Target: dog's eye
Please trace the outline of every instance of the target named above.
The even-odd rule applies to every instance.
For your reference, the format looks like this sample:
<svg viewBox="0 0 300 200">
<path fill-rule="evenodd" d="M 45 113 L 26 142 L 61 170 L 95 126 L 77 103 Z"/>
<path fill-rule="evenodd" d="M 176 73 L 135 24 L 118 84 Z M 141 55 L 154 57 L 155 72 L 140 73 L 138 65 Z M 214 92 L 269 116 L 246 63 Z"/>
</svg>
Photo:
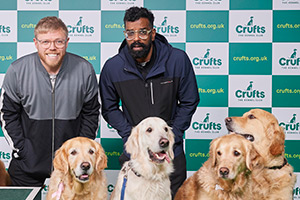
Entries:
<svg viewBox="0 0 300 200">
<path fill-rule="evenodd" d="M 168 132 L 168 128 L 166 126 L 165 128 L 165 132 Z"/>
<path fill-rule="evenodd" d="M 146 131 L 150 133 L 152 132 L 152 128 L 149 127 Z"/>
<path fill-rule="evenodd" d="M 247 117 L 250 119 L 255 119 L 256 117 L 252 114 L 251 114 Z"/>
<path fill-rule="evenodd" d="M 92 154 L 90 155 L 94 154 L 94 150 L 90 149 L 89 152 L 89 154 Z"/>
<path fill-rule="evenodd" d="M 219 151 L 217 153 L 220 157 L 222 153 Z"/>
<path fill-rule="evenodd" d="M 234 156 L 239 156 L 240 154 L 240 152 L 236 151 L 232 152 L 234 153 Z"/>
<path fill-rule="evenodd" d="M 76 149 L 75 151 L 74 149 L 73 152 L 72 150 L 70 154 L 72 155 L 76 155 L 77 153 Z"/>
</svg>

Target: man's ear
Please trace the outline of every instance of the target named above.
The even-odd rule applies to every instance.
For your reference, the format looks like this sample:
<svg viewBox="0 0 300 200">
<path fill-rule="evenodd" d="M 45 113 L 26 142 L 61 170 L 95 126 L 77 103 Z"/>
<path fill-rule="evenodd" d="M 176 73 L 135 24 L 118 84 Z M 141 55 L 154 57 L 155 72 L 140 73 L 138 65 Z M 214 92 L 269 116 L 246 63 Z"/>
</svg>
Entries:
<svg viewBox="0 0 300 200">
<path fill-rule="evenodd" d="M 155 39 L 156 34 L 156 30 L 157 29 L 153 28 L 150 34 L 152 34 L 152 41 L 156 40 Z"/>
</svg>

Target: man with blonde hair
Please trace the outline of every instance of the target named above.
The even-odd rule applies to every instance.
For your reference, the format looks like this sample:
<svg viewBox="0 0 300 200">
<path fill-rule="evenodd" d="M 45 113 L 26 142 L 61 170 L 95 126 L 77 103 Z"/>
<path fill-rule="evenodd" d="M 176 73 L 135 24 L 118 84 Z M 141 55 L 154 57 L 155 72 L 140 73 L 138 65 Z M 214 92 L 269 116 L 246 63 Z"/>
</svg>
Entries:
<svg viewBox="0 0 300 200">
<path fill-rule="evenodd" d="M 36 26 L 34 32 L 35 37 L 33 39 L 37 52 L 30 54 L 18 59 L 11 64 L 6 73 L 1 91 L 0 108 L 2 130 L 7 141 L 12 149 L 12 158 L 8 170 L 14 186 L 42 186 L 46 178 L 50 177 L 52 162 L 54 156 L 54 152 L 67 140 L 74 137 L 82 136 L 94 139 L 99 125 L 99 111 L 100 105 L 98 99 L 98 87 L 95 72 L 93 66 L 86 60 L 76 55 L 66 52 L 69 40 L 68 35 L 68 29 L 61 19 L 53 16 L 41 19 Z"/>
</svg>

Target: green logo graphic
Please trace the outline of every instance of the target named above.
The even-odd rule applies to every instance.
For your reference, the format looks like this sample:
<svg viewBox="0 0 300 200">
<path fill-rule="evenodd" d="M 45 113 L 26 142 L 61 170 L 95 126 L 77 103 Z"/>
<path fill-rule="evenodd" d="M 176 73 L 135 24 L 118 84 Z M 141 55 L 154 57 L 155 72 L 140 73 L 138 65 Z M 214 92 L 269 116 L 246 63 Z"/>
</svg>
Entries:
<svg viewBox="0 0 300 200">
<path fill-rule="evenodd" d="M 180 0 L 148 0 L 144 0 L 144 7 L 145 7 L 151 10 L 185 10 L 186 8 L 186 1 Z M 123 0 L 119 0 L 121 1 Z"/>
<path fill-rule="evenodd" d="M 124 40 L 124 35 L 123 33 L 125 26 L 123 23 L 124 12 L 122 11 L 101 11 L 101 42 L 122 42 L 120 41 Z"/>
<path fill-rule="evenodd" d="M 210 57 L 210 49 L 207 49 L 203 57 L 196 57 L 192 59 L 192 62 L 196 69 L 219 69 L 222 64 L 222 60 L 219 58 Z"/>
<path fill-rule="evenodd" d="M 101 1 L 97 0 L 90 0 L 86 1 L 80 0 L 60 0 L 59 3 L 59 9 L 62 10 L 100 10 L 101 5 Z"/>
<path fill-rule="evenodd" d="M 57 16 L 58 18 L 58 11 L 18 11 L 18 42 L 31 42 L 33 41 L 34 33 L 34 29 L 39 20 L 47 16 Z"/>
<path fill-rule="evenodd" d="M 92 35 L 94 32 L 94 27 L 92 26 L 90 26 L 83 24 L 83 17 L 80 16 L 78 21 L 77 22 L 75 26 L 67 25 L 68 31 L 70 36 L 92 36 Z"/>
<path fill-rule="evenodd" d="M 4 160 L 8 160 L 11 159 L 11 154 L 6 152 L 0 151 L 0 159 L 4 161 Z"/>
<path fill-rule="evenodd" d="M 212 140 L 200 139 L 187 139 L 185 140 L 186 146 L 185 144 L 186 148 L 185 154 L 186 153 L 187 166 L 187 170 L 190 171 L 197 171 L 202 165 L 209 157 L 209 145 L 211 141 Z"/>
<path fill-rule="evenodd" d="M 298 134 L 299 132 L 299 122 L 296 122 L 296 114 L 293 114 L 292 118 L 287 122 L 280 122 L 279 125 L 283 127 L 285 130 L 287 134 Z"/>
<path fill-rule="evenodd" d="M 300 76 L 294 75 L 295 76 L 277 75 L 273 75 L 272 78 L 272 106 L 275 107 L 300 107 L 300 89 L 299 84 L 300 80 Z"/>
<path fill-rule="evenodd" d="M 299 17 L 294 17 L 300 15 L 300 10 L 274 10 L 273 13 L 273 42 L 300 42 L 300 38 L 299 36 L 300 32 L 300 28 Z"/>
<path fill-rule="evenodd" d="M 108 164 L 108 170 L 118 170 L 121 168 L 119 162 L 119 158 L 123 151 L 123 143 L 122 139 L 116 138 L 117 139 L 111 138 L 102 138 L 101 140 L 101 144 L 105 150 L 105 152 L 107 156 L 109 161 Z"/>
<path fill-rule="evenodd" d="M 228 105 L 228 76 L 226 75 L 196 75 L 196 79 L 198 87 L 198 90 L 201 101 L 200 101 L 198 106 L 203 107 L 227 107 Z"/>
<path fill-rule="evenodd" d="M 291 52 L 291 56 L 286 58 L 284 57 L 283 57 L 279 59 L 279 63 L 283 68 L 284 69 L 297 69 L 299 68 L 300 58 L 299 56 L 298 58 L 296 57 L 297 51 L 296 53 L 297 49 L 294 49 L 292 53 Z"/>
<path fill-rule="evenodd" d="M 7 70 L 10 64 L 15 60 L 16 60 L 17 56 L 17 44 L 15 43 L 1 43 L 0 54 L 0 73 L 6 73 Z"/>
<path fill-rule="evenodd" d="M 186 11 L 186 30 L 186 42 L 228 42 L 228 32 L 229 12 L 227 11 Z"/>
<path fill-rule="evenodd" d="M 287 159 L 289 164 L 290 164 L 294 167 L 294 171 L 297 172 L 299 172 L 300 168 L 299 162 L 300 158 L 299 149 L 300 141 L 298 140 L 286 140 L 285 143 L 285 156 Z"/>
<path fill-rule="evenodd" d="M 254 25 L 254 22 L 253 17 L 252 15 L 246 25 L 237 25 L 235 30 L 236 30 L 237 33 L 242 36 L 263 36 L 263 35 L 266 31 L 264 26 Z"/>
<path fill-rule="evenodd" d="M 98 43 L 69 43 L 68 48 L 68 52 L 74 53 L 79 55 L 88 61 L 92 64 L 97 75 L 98 74 L 100 73 L 100 44 Z"/>
<path fill-rule="evenodd" d="M 179 32 L 179 27 L 177 26 L 175 26 L 168 24 L 167 18 L 169 17 L 165 16 L 163 21 L 158 26 L 154 26 L 154 27 L 156 30 L 156 32 L 167 36 L 177 36 L 177 35 Z"/>
<path fill-rule="evenodd" d="M 8 36 L 8 32 L 9 34 L 11 32 L 10 28 L 12 27 L 3 25 L 0 24 L 0 35 L 3 36 Z"/>
<path fill-rule="evenodd" d="M 235 95 L 238 99 L 238 101 L 262 101 L 265 97 L 265 93 L 266 92 L 253 89 L 253 81 L 250 81 L 249 84 L 245 90 L 237 90 L 235 93 Z"/>
<path fill-rule="evenodd" d="M 273 0 L 250 0 L 252 1 L 246 0 L 230 0 L 230 10 L 272 10 Z"/>
<path fill-rule="evenodd" d="M 197 133 L 219 133 L 219 132 L 221 129 L 221 123 L 213 122 L 211 122 L 209 117 L 210 113 L 206 113 L 206 117 L 204 118 L 202 122 L 198 122 L 196 121 L 192 123 L 192 127 L 195 131 Z"/>
</svg>

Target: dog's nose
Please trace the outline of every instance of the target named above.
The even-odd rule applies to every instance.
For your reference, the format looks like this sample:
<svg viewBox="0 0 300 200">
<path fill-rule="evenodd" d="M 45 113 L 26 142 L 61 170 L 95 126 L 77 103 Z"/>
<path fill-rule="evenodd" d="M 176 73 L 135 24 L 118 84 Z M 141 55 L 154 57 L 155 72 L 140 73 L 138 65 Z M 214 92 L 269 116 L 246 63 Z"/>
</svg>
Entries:
<svg viewBox="0 0 300 200">
<path fill-rule="evenodd" d="M 82 170 L 85 170 L 86 171 L 90 169 L 90 163 L 88 162 L 84 162 L 80 164 L 82 165 L 80 166 Z"/>
<path fill-rule="evenodd" d="M 165 138 L 161 138 L 159 141 L 159 146 L 163 148 L 170 146 L 169 145 L 169 140 Z"/>
<path fill-rule="evenodd" d="M 226 124 L 229 123 L 233 122 L 232 121 L 232 118 L 230 117 L 226 117 L 225 120 Z"/>
<path fill-rule="evenodd" d="M 227 177 L 227 176 L 229 173 L 229 169 L 226 167 L 221 167 L 219 170 L 220 175 L 223 177 Z"/>
</svg>

